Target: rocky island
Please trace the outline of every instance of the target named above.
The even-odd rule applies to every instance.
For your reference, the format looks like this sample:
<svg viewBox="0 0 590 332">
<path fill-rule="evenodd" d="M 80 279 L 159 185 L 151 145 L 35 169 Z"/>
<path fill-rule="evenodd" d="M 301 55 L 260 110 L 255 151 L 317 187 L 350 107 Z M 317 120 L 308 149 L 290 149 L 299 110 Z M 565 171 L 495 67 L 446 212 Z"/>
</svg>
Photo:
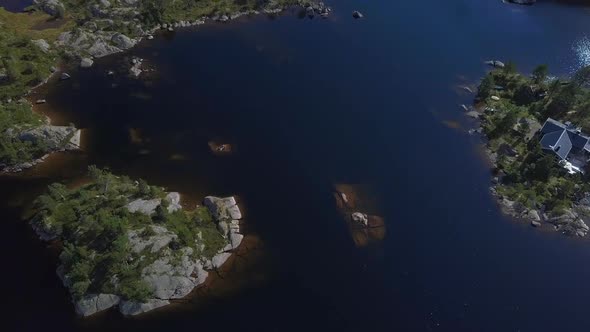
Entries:
<svg viewBox="0 0 590 332">
<path fill-rule="evenodd" d="M 31 224 L 40 238 L 46 241 L 56 241 L 63 249 L 59 257 L 62 264 L 57 268 L 57 274 L 69 290 L 77 313 L 85 317 L 115 306 L 125 315 L 137 315 L 167 305 L 173 300 L 185 297 L 194 289 L 205 282 L 209 273 L 222 266 L 245 237 L 240 232 L 240 222 L 242 215 L 234 197 L 220 198 L 209 196 L 204 199 L 204 205 L 190 211 L 183 209 L 180 203 L 180 194 L 173 192 L 166 193 L 163 188 L 151 186 L 142 180 L 135 181 L 125 176 L 116 176 L 106 171 L 90 166 L 89 171 L 90 182 L 72 190 L 59 183 L 50 185 L 47 193 L 36 199 Z"/>
<path fill-rule="evenodd" d="M 545 65 L 538 66 L 530 76 L 519 74 L 514 64 L 490 61 L 494 68 L 483 78 L 477 92 L 475 114 L 481 121 L 481 127 L 476 131 L 484 133 L 486 141 L 486 149 L 494 168 L 492 192 L 498 199 L 504 212 L 514 217 L 526 219 L 536 228 L 548 224 L 563 234 L 584 237 L 590 229 L 587 225 L 590 220 L 590 186 L 588 182 L 589 141 L 590 123 L 590 67 L 581 68 L 573 77 L 566 79 L 551 78 Z"/>
</svg>

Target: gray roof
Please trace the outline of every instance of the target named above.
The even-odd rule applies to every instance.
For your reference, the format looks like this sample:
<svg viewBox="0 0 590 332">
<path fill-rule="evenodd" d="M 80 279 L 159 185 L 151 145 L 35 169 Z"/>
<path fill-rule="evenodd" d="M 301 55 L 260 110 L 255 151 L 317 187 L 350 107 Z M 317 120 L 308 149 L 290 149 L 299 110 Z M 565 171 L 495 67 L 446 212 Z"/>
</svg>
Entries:
<svg viewBox="0 0 590 332">
<path fill-rule="evenodd" d="M 562 159 L 566 159 L 570 153 L 572 149 L 590 151 L 589 137 L 583 134 L 576 129 L 572 127 L 550 118 L 548 118 L 543 126 L 541 130 L 542 136 L 540 143 L 543 149 L 552 151 L 558 155 Z"/>
<path fill-rule="evenodd" d="M 581 150 L 585 147 L 589 140 L 590 139 L 586 136 L 580 133 L 574 132 L 568 130 L 568 134 L 570 137 L 571 142 L 572 140 L 572 145 L 576 148 Z"/>
<path fill-rule="evenodd" d="M 562 159 L 566 159 L 570 152 L 572 148 L 572 143 L 565 130 L 560 130 L 551 132 L 544 135 L 541 140 L 540 143 L 543 149 L 550 150 L 554 152 Z"/>
<path fill-rule="evenodd" d="M 542 133 L 545 134 L 552 132 L 559 131 L 566 129 L 566 126 L 560 122 L 551 118 L 548 118 L 544 124 L 541 130 Z"/>
</svg>

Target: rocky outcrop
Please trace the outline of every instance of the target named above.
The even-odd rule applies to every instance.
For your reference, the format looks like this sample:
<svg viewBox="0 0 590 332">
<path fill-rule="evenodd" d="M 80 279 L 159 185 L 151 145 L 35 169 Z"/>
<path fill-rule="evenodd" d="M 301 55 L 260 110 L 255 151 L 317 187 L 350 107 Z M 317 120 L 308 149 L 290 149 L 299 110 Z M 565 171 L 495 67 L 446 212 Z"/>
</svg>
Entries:
<svg viewBox="0 0 590 332">
<path fill-rule="evenodd" d="M 212 269 L 217 269 L 223 265 L 231 256 L 231 251 L 239 247 L 244 237 L 240 232 L 239 220 L 243 217 L 234 197 L 219 198 L 211 196 L 207 196 L 204 200 L 204 204 L 209 210 L 218 224 L 218 228 L 224 237 L 229 238 L 230 243 L 216 254 L 211 260 L 210 264 Z"/>
<path fill-rule="evenodd" d="M 142 199 L 138 199 L 128 203 L 127 208 L 129 212 L 133 213 L 138 212 L 147 215 L 152 215 L 160 204 L 162 200 L 157 198 L 155 199 L 146 200 Z"/>
<path fill-rule="evenodd" d="M 129 212 L 133 213 L 138 212 L 149 216 L 155 213 L 156 208 L 161 204 L 161 199 L 157 198 L 148 200 L 141 199 L 137 199 L 127 204 L 127 208 Z M 180 204 L 180 194 L 176 192 L 171 192 L 167 194 L 165 199 L 167 200 L 168 204 L 167 210 L 171 213 L 181 209 L 182 207 Z"/>
<path fill-rule="evenodd" d="M 570 209 L 567 209 L 556 214 L 555 212 L 548 214 L 544 214 L 535 209 L 530 209 L 518 202 L 512 201 L 505 197 L 498 197 L 503 212 L 509 216 L 529 221 L 532 226 L 537 227 L 541 227 L 544 221 L 554 226 L 555 230 L 569 236 L 575 236 L 584 237 L 590 229 L 584 220 L 586 213 L 580 213 L 576 211 L 581 209 L 580 205 L 577 205 Z"/>
<path fill-rule="evenodd" d="M 123 34 L 110 31 L 100 30 L 94 31 L 93 26 L 88 29 L 79 29 L 73 32 L 63 32 L 57 39 L 56 44 L 64 49 L 71 54 L 81 56 L 89 55 L 95 58 L 99 58 L 126 50 L 136 45 L 138 41 Z"/>
<path fill-rule="evenodd" d="M 204 204 L 208 207 L 214 218 L 219 221 L 232 220 L 238 220 L 242 218 L 242 216 L 234 197 L 220 198 L 211 196 L 207 196 L 204 200 Z"/>
<path fill-rule="evenodd" d="M 158 226 L 150 225 L 150 231 L 148 231 L 144 228 L 129 231 L 127 235 L 131 252 L 138 253 L 149 247 L 151 253 L 157 253 L 163 248 L 167 247 L 172 241 L 178 238 L 176 234 L 169 231 L 163 226 Z"/>
<path fill-rule="evenodd" d="M 99 312 L 110 308 L 119 304 L 121 300 L 119 296 L 111 294 L 90 294 L 85 296 L 81 299 L 75 302 L 75 307 L 76 313 L 82 316 L 89 316 Z"/>
<path fill-rule="evenodd" d="M 30 142 L 34 144 L 41 143 L 45 146 L 45 154 L 39 158 L 29 161 L 14 165 L 0 164 L 0 173 L 16 173 L 32 167 L 42 162 L 50 153 L 71 150 L 75 150 L 80 149 L 81 131 L 74 127 L 62 126 L 42 125 L 38 127 L 25 130 L 17 134 L 13 130 L 11 135 L 16 135 L 16 138 L 24 142 Z"/>
<path fill-rule="evenodd" d="M 486 64 L 493 67 L 500 68 L 504 68 L 505 66 L 506 65 L 502 62 L 498 60 L 487 60 L 489 61 L 485 61 L 485 65 Z"/>
<path fill-rule="evenodd" d="M 56 0 L 34 0 L 34 4 L 35 4 L 40 7 L 43 11 L 52 16 L 58 16 L 60 12 L 64 12 L 65 11 L 65 7 L 64 6 L 60 1 Z"/>
<path fill-rule="evenodd" d="M 74 127 L 62 126 L 43 125 L 38 127 L 20 132 L 19 139 L 23 141 L 29 141 L 36 144 L 38 141 L 43 140 L 45 144 L 47 144 L 51 150 L 72 150 L 80 148 L 80 130 Z"/>
<path fill-rule="evenodd" d="M 137 40 L 132 39 L 123 34 L 119 33 L 117 33 L 112 36 L 111 40 L 115 46 L 123 50 L 125 50 L 134 47 L 137 42 Z"/>
<path fill-rule="evenodd" d="M 548 222 L 554 225 L 556 229 L 566 235 L 583 237 L 589 232 L 589 228 L 586 223 L 582 220 L 581 216 L 572 209 L 567 209 L 562 212 L 558 214 L 555 214 L 547 218 L 547 222 Z"/>
<path fill-rule="evenodd" d="M 50 46 L 48 42 L 43 39 L 40 39 L 36 40 L 32 40 L 31 42 L 42 51 L 46 53 L 48 53 L 50 50 Z"/>
<path fill-rule="evenodd" d="M 131 76 L 136 78 L 140 76 L 140 75 L 143 71 L 141 68 L 143 63 L 143 59 L 138 58 L 134 57 L 131 61 L 132 65 L 129 70 L 129 72 Z"/>
<path fill-rule="evenodd" d="M 165 255 L 156 260 L 142 271 L 142 278 L 150 288 L 154 297 L 158 299 L 175 299 L 182 298 L 189 294 L 193 289 L 204 282 L 208 275 L 200 261 L 192 259 L 193 251 L 190 247 L 182 248 L 179 255 L 181 257 L 176 259 L 168 248 Z"/>
<path fill-rule="evenodd" d="M 82 58 L 80 63 L 80 67 L 83 68 L 90 68 L 93 64 L 93 60 L 89 58 Z"/>
<path fill-rule="evenodd" d="M 180 204 L 180 194 L 177 192 L 171 192 L 166 195 L 166 199 L 168 203 L 167 211 L 171 213 L 176 211 L 182 209 L 182 206 Z"/>
<path fill-rule="evenodd" d="M 355 212 L 351 214 L 352 221 L 357 224 L 360 225 L 367 226 L 368 224 L 368 215 L 360 212 Z"/>
</svg>

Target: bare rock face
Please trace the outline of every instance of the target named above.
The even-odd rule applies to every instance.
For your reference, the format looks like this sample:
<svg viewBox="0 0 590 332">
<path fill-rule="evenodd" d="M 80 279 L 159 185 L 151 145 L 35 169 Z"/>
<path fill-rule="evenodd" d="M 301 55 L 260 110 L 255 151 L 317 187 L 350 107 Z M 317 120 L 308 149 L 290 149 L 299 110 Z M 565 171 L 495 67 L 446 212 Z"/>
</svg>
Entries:
<svg viewBox="0 0 590 332">
<path fill-rule="evenodd" d="M 555 226 L 557 230 L 561 232 L 566 235 L 583 237 L 587 234 L 590 229 L 587 225 L 581 218 L 578 214 L 571 209 L 568 209 L 557 215 L 552 216 L 546 220 Z"/>
<path fill-rule="evenodd" d="M 36 40 L 32 40 L 31 42 L 42 51 L 47 54 L 50 50 L 50 46 L 48 42 L 43 39 L 40 39 Z"/>
<path fill-rule="evenodd" d="M 168 246 L 172 241 L 178 239 L 177 235 L 164 227 L 151 225 L 150 227 L 153 234 L 148 236 L 144 235 L 145 229 L 131 230 L 127 234 L 132 252 L 139 253 L 149 247 L 151 253 L 155 253 Z"/>
<path fill-rule="evenodd" d="M 149 216 L 155 212 L 156 208 L 161 204 L 161 200 L 157 198 L 156 199 L 146 200 L 142 199 L 138 199 L 128 203 L 127 208 L 129 212 L 133 213 L 138 212 Z"/>
<path fill-rule="evenodd" d="M 183 208 L 180 204 L 180 194 L 177 192 L 171 192 L 166 195 L 166 200 L 167 200 L 169 204 L 167 208 L 168 212 L 171 213 L 179 210 Z"/>
<path fill-rule="evenodd" d="M 29 141 L 33 143 L 43 140 L 47 145 L 51 151 L 68 150 L 74 150 L 79 148 L 80 144 L 80 132 L 77 128 L 65 126 L 59 126 L 44 125 L 21 132 L 18 138 L 23 141 Z"/>
<path fill-rule="evenodd" d="M 221 252 L 223 253 L 219 253 L 212 258 L 212 263 L 213 267 L 217 269 L 218 268 L 222 266 L 231 256 L 231 253 L 227 252 Z"/>
<path fill-rule="evenodd" d="M 83 68 L 90 68 L 93 64 L 94 63 L 92 59 L 88 58 L 82 58 L 80 63 L 80 67 Z"/>
<path fill-rule="evenodd" d="M 118 33 L 114 35 L 113 35 L 111 39 L 111 40 L 115 46 L 123 50 L 125 50 L 130 48 L 134 46 L 138 42 L 135 40 L 130 38 L 123 34 Z"/>
<path fill-rule="evenodd" d="M 57 16 L 60 10 L 62 11 L 65 10 L 65 9 L 62 3 L 57 0 L 34 0 L 34 3 L 39 6 L 40 6 L 43 11 L 52 16 Z"/>
<path fill-rule="evenodd" d="M 219 221 L 222 220 L 238 220 L 242 218 L 242 216 L 234 197 L 220 198 L 211 196 L 207 196 L 204 200 L 204 204 L 208 207 L 214 218 Z"/>
<path fill-rule="evenodd" d="M 76 313 L 85 317 L 99 312 L 110 308 L 119 304 L 121 300 L 119 296 L 111 294 L 90 294 L 75 303 L 75 307 Z"/>
<path fill-rule="evenodd" d="M 98 58 L 103 57 L 110 54 L 116 53 L 121 51 L 122 50 L 108 43 L 108 42 L 102 39 L 96 39 L 92 44 L 87 50 L 88 54 L 92 55 L 93 57 Z"/>
<path fill-rule="evenodd" d="M 133 213 L 138 212 L 149 216 L 155 213 L 156 208 L 161 204 L 161 199 L 157 198 L 148 200 L 141 199 L 137 199 L 127 204 L 127 208 L 129 212 Z M 169 204 L 167 208 L 168 212 L 171 213 L 183 208 L 180 204 L 180 194 L 176 192 L 171 192 L 167 194 L 165 199 L 167 200 Z"/>
</svg>

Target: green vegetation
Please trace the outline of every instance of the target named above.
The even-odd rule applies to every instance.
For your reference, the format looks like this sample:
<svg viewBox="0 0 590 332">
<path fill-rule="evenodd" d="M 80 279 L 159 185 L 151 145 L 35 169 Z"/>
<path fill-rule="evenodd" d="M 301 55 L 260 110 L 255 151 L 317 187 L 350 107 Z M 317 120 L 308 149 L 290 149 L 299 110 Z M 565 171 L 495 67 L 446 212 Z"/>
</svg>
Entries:
<svg viewBox="0 0 590 332">
<path fill-rule="evenodd" d="M 30 89 L 43 82 L 50 74 L 50 70 L 57 60 L 57 52 L 51 48 L 46 52 L 32 42 L 32 40 L 44 39 L 50 42 L 54 40 L 60 32 L 70 27 L 67 23 L 57 28 L 42 28 L 44 24 L 51 18 L 46 14 L 38 13 L 11 13 L 0 7 L 0 164 L 9 166 L 39 158 L 49 150 L 44 141 L 26 142 L 19 139 L 18 134 L 23 130 L 32 128 L 43 124 L 42 117 L 32 112 L 32 105 L 25 101 L 15 102 L 28 93 Z"/>
<path fill-rule="evenodd" d="M 578 195 L 590 190 L 587 177 L 580 174 L 571 175 L 558 165 L 558 160 L 553 155 L 544 153 L 539 145 L 539 137 L 535 134 L 548 117 L 563 121 L 569 121 L 582 127 L 583 131 L 590 133 L 590 67 L 582 68 L 569 82 L 558 79 L 548 80 L 548 69 L 546 65 L 537 66 L 530 78 L 517 73 L 513 65 L 491 71 L 482 81 L 478 90 L 477 101 L 485 103 L 486 109 L 483 115 L 483 128 L 489 140 L 488 148 L 497 155 L 496 169 L 502 176 L 501 182 L 497 187 L 497 192 L 530 208 L 546 207 L 547 211 L 558 213 L 564 209 L 570 208 Z"/>
<path fill-rule="evenodd" d="M 216 225 L 207 209 L 201 207 L 193 211 L 180 210 L 168 214 L 165 201 L 154 215 L 148 216 L 138 212 L 130 213 L 126 206 L 130 201 L 141 198 L 146 200 L 161 197 L 162 188 L 147 185 L 145 181 L 136 182 L 124 176 L 120 177 L 92 166 L 89 169 L 90 183 L 74 189 L 70 189 L 59 183 L 50 185 L 47 193 L 37 198 L 35 202 L 35 215 L 32 223 L 38 228 L 57 237 L 63 243 L 64 249 L 60 257 L 63 264 L 65 276 L 70 280 L 72 296 L 77 299 L 88 293 L 108 293 L 117 294 L 126 299 L 144 301 L 150 297 L 150 291 L 141 278 L 141 271 L 155 260 L 164 251 L 178 252 L 182 248 L 191 246 L 195 260 L 201 257 L 210 258 L 228 243 L 216 229 Z M 163 226 L 178 236 L 178 240 L 171 242 L 168 248 L 152 254 L 150 246 L 138 253 L 132 251 L 128 233 L 133 230 L 138 232 L 142 238 L 148 238 L 156 234 L 151 226 Z M 205 250 L 201 249 L 201 244 L 205 244 Z"/>
<path fill-rule="evenodd" d="M 71 28 L 71 24 L 65 21 L 58 27 L 47 28 L 43 26 L 52 18 L 40 12 L 26 13 L 11 13 L 0 7 L 0 100 L 17 99 L 23 96 L 33 87 L 44 81 L 50 75 L 50 69 L 57 61 L 57 52 L 51 48 L 46 53 L 31 41 L 43 39 L 50 43 L 54 41 L 61 32 Z"/>
<path fill-rule="evenodd" d="M 10 165 L 31 160 L 40 157 L 46 149 L 46 147 L 43 141 L 32 142 L 19 140 L 14 134 L 10 135 L 10 131 L 16 128 L 25 129 L 35 127 L 43 123 L 43 118 L 39 115 L 31 111 L 31 105 L 25 101 L 4 105 L 0 103 L 0 133 L 4 133 L 0 137 L 0 164 L 5 164 Z"/>
</svg>

